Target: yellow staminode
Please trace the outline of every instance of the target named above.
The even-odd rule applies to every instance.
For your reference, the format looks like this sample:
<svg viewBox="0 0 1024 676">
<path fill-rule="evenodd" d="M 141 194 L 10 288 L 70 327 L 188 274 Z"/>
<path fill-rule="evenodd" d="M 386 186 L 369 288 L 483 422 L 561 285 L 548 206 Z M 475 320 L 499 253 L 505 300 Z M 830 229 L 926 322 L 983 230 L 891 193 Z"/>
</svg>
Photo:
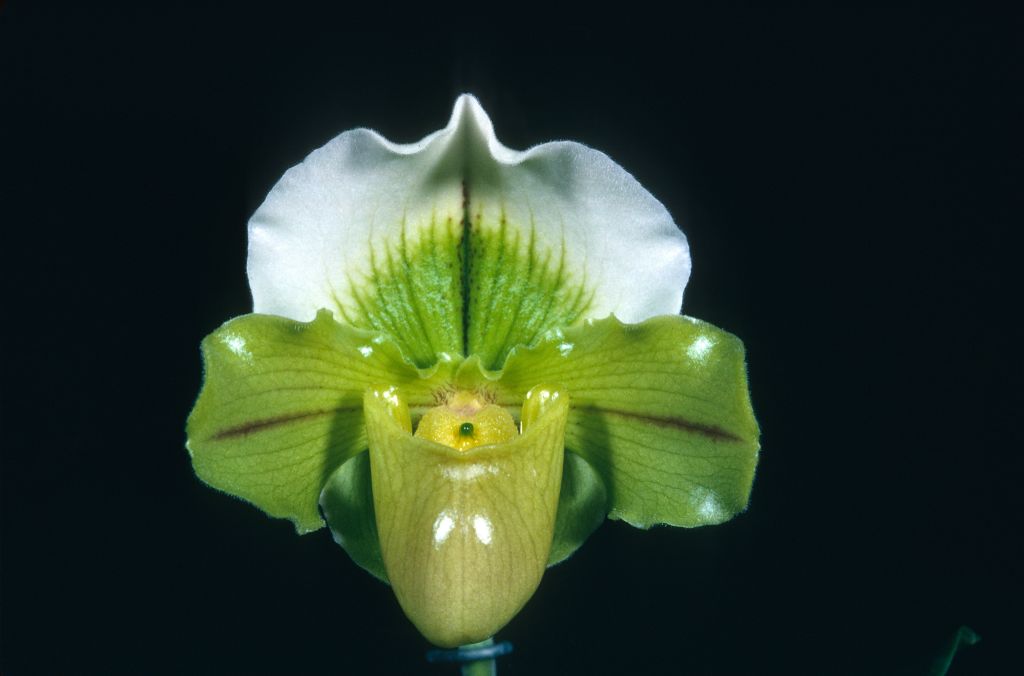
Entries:
<svg viewBox="0 0 1024 676">
<path fill-rule="evenodd" d="M 518 434 L 515 423 L 510 413 L 497 405 L 486 402 L 478 393 L 466 391 L 458 391 L 449 398 L 446 404 L 428 410 L 422 418 L 415 432 L 415 436 L 451 447 L 461 452 L 480 446 L 512 441 Z"/>
</svg>

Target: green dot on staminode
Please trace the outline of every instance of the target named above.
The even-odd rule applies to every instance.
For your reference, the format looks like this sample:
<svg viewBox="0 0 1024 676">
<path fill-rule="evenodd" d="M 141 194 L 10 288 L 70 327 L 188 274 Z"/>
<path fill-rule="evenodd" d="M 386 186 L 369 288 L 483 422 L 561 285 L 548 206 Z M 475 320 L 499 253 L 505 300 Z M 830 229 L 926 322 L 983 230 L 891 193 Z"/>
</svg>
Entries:
<svg viewBox="0 0 1024 676">
<path fill-rule="evenodd" d="M 461 436 L 472 436 L 474 431 L 474 427 L 472 423 L 468 422 L 463 422 L 459 428 L 459 432 Z"/>
</svg>

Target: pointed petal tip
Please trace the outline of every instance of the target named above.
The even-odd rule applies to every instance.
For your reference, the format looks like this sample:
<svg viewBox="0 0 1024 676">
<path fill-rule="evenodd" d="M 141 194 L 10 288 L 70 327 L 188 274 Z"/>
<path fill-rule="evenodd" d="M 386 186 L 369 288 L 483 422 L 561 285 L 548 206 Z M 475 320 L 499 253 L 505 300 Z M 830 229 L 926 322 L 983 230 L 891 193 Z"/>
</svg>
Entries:
<svg viewBox="0 0 1024 676">
<path fill-rule="evenodd" d="M 505 146 L 497 139 L 493 123 L 477 97 L 469 93 L 464 93 L 458 96 L 454 104 L 452 114 L 445 131 L 453 135 L 464 134 L 471 144 L 485 150 L 492 160 L 505 164 L 512 164 L 521 161 L 523 153 L 516 151 Z"/>
<path fill-rule="evenodd" d="M 472 125 L 478 129 L 486 136 L 494 136 L 493 124 L 485 110 L 475 95 L 468 93 L 463 93 L 456 98 L 447 128 L 453 130 L 464 124 Z"/>
</svg>

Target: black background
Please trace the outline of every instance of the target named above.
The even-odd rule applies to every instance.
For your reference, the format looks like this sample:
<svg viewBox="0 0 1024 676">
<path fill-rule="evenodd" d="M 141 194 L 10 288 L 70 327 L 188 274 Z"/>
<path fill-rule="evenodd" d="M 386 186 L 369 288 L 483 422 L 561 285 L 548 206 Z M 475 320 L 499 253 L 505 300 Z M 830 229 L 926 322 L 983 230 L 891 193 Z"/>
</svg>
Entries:
<svg viewBox="0 0 1024 676">
<path fill-rule="evenodd" d="M 401 613 L 389 590 L 355 567 L 325 531 L 297 538 L 289 524 L 203 486 L 192 473 L 184 445 L 184 422 L 200 386 L 199 340 L 225 320 L 250 309 L 245 272 L 245 222 L 282 172 L 344 129 L 366 125 L 404 143 L 444 126 L 457 93 L 476 92 L 505 144 L 517 149 L 561 137 L 603 149 L 665 203 L 690 238 L 694 267 L 684 309 L 744 338 L 763 449 L 749 511 L 724 526 L 689 531 L 665 528 L 643 532 L 610 521 L 569 561 L 549 571 L 529 606 L 498 635 L 517 644 L 500 673 L 851 674 L 919 673 L 960 623 L 976 629 L 983 641 L 958 656 L 952 674 L 995 674 L 1019 665 L 1019 500 L 1021 437 L 1017 338 L 1021 155 L 1010 139 L 1023 118 L 1019 26 L 1007 16 L 901 10 L 688 12 L 651 30 L 588 30 L 507 7 L 505 18 L 470 15 L 418 30 L 412 17 L 367 20 L 344 11 L 283 13 L 283 8 L 113 10 L 14 2 L 0 8 L 0 206 L 4 275 L 0 668 L 4 676 L 31 673 L 455 673 L 423 662 L 426 644 Z"/>
</svg>

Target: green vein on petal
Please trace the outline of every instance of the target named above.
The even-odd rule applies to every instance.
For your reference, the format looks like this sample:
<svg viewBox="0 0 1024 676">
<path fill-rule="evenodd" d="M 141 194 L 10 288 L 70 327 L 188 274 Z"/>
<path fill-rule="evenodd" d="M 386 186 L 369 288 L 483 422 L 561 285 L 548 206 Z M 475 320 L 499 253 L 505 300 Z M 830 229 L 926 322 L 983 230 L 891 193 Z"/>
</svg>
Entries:
<svg viewBox="0 0 1024 676">
<path fill-rule="evenodd" d="M 688 527 L 719 523 L 742 511 L 748 502 L 759 446 L 759 431 L 750 404 L 743 347 L 740 339 L 707 323 L 687 317 L 665 316 L 628 326 L 611 317 L 550 334 L 533 348 L 514 350 L 501 373 L 488 374 L 499 394 L 499 405 L 515 406 L 533 381 L 542 378 L 565 388 L 572 395 L 572 408 L 566 430 L 566 448 L 580 455 L 600 474 L 608 491 L 609 515 L 643 528 L 660 523 Z M 463 364 L 457 377 L 469 381 L 478 367 L 471 359 Z"/>
<path fill-rule="evenodd" d="M 457 362 L 442 362 L 429 371 L 418 370 L 405 359 L 394 341 L 382 334 L 352 328 L 336 322 L 328 311 L 321 311 L 312 322 L 305 323 L 268 315 L 248 315 L 229 321 L 202 341 L 205 375 L 203 388 L 187 423 L 187 444 L 197 476 L 212 486 L 255 504 L 270 515 L 291 519 L 299 532 L 307 532 L 323 526 L 316 504 L 326 480 L 344 461 L 367 448 L 362 403 L 365 388 L 382 381 L 402 386 L 412 405 L 421 408 L 432 404 L 434 391 L 450 379 Z"/>
<path fill-rule="evenodd" d="M 347 294 L 332 296 L 341 319 L 356 327 L 385 332 L 394 337 L 408 358 L 421 369 L 436 363 L 439 355 L 477 354 L 488 369 L 500 368 L 509 352 L 517 345 L 529 345 L 550 329 L 572 325 L 586 313 L 593 295 L 582 275 L 570 273 L 564 244 L 543 241 L 531 224 L 511 223 L 503 216 L 489 220 L 474 206 L 471 187 L 467 191 L 467 223 L 457 223 L 452 216 L 432 217 L 427 224 L 402 225 L 397 235 L 369 246 L 369 272 L 349 279 Z M 464 263 L 463 232 L 468 232 L 468 265 Z"/>
<path fill-rule="evenodd" d="M 428 367 L 444 354 L 479 354 L 488 369 L 499 369 L 514 346 L 532 344 L 547 330 L 614 313 L 628 322 L 678 312 L 690 269 L 688 244 L 665 208 L 625 170 L 599 151 L 568 141 L 544 143 L 522 153 L 501 145 L 485 111 L 473 96 L 459 96 L 446 127 L 413 144 L 398 145 L 365 128 L 344 132 L 285 173 L 249 222 L 248 274 L 256 311 L 309 321 L 320 308 L 332 308 L 346 323 L 391 334 L 415 366 Z"/>
<path fill-rule="evenodd" d="M 398 235 L 375 246 L 373 242 L 366 244 L 370 254 L 370 273 L 359 279 L 349 279 L 349 301 L 345 302 L 334 296 L 342 320 L 354 326 L 386 332 L 398 340 L 407 356 L 419 367 L 427 367 L 436 362 L 439 354 L 460 355 L 463 349 L 461 255 L 462 224 L 449 215 L 440 220 L 435 214 L 428 223 L 411 229 L 404 222 Z"/>
<path fill-rule="evenodd" d="M 593 295 L 582 276 L 569 273 L 564 243 L 543 242 L 533 224 L 512 223 L 498 210 L 489 210 L 499 214 L 497 221 L 483 217 L 484 206 L 473 201 L 471 192 L 471 212 L 469 282 L 468 354 L 479 356 L 485 367 L 493 370 L 500 369 L 509 352 L 516 346 L 533 344 L 546 330 L 573 325 L 587 310 Z"/>
</svg>

